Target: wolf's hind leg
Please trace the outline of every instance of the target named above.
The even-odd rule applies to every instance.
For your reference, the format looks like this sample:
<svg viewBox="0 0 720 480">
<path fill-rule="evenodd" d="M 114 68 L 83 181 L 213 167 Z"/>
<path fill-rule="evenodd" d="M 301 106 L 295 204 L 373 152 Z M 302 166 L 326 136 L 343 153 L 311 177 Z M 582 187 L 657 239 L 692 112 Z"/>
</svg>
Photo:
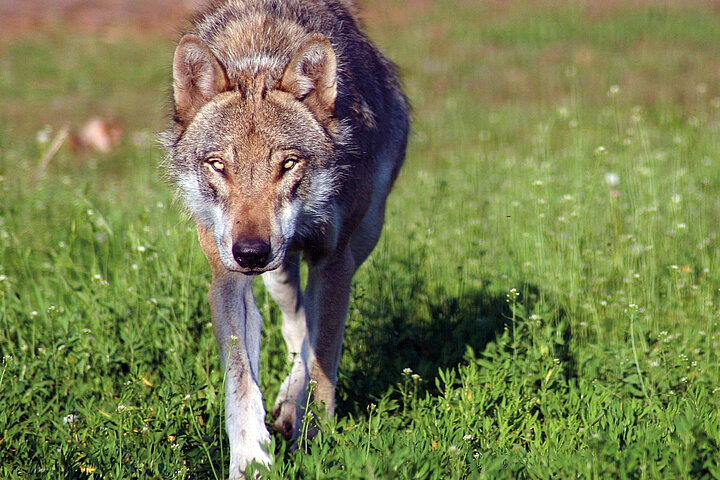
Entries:
<svg viewBox="0 0 720 480">
<path fill-rule="evenodd" d="M 274 427 L 287 439 L 292 439 L 296 437 L 306 399 L 308 375 L 307 365 L 308 345 L 308 338 L 305 312 L 300 285 L 299 253 L 287 256 L 283 265 L 280 269 L 264 274 L 263 278 L 266 286 L 273 299 L 278 303 L 283 315 L 282 333 L 287 346 L 289 360 L 292 364 L 291 372 L 282 384 L 273 409 Z"/>
<path fill-rule="evenodd" d="M 338 363 L 340 359 L 342 341 L 349 301 L 352 277 L 356 267 L 349 247 L 329 258 L 320 265 L 310 265 L 306 295 L 306 306 L 310 329 L 310 339 L 312 347 L 308 360 L 310 379 L 316 382 L 312 393 L 315 404 L 324 410 L 327 417 L 334 415 Z"/>
</svg>

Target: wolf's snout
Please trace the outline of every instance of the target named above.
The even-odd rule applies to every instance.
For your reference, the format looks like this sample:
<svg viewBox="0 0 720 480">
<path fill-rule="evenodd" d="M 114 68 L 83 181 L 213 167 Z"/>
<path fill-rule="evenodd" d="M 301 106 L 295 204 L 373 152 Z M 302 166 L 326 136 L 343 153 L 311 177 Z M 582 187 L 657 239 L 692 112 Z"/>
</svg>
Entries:
<svg viewBox="0 0 720 480">
<path fill-rule="evenodd" d="M 262 239 L 254 238 L 237 240 L 232 248 L 232 254 L 236 261 L 242 268 L 251 269 L 256 269 L 265 267 L 269 259 L 271 251 L 270 244 Z"/>
</svg>

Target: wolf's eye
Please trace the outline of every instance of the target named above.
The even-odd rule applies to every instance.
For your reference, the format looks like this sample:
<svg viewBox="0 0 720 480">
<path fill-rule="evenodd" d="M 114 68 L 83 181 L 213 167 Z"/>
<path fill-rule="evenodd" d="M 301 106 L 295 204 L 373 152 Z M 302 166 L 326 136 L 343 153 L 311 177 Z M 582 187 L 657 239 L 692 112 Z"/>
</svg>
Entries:
<svg viewBox="0 0 720 480">
<path fill-rule="evenodd" d="M 208 164 L 216 171 L 220 172 L 224 172 L 225 167 L 223 162 L 217 158 L 211 158 L 207 160 L 207 164 Z"/>
<path fill-rule="evenodd" d="M 295 156 L 289 156 L 283 161 L 282 166 L 283 171 L 287 171 L 291 169 L 296 166 L 299 162 L 299 158 Z"/>
</svg>

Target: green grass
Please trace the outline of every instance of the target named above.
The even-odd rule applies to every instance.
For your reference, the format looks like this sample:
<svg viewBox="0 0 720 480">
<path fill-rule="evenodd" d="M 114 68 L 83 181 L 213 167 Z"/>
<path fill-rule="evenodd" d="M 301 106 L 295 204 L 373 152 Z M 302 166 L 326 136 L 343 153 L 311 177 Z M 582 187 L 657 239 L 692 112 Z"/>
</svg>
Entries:
<svg viewBox="0 0 720 480">
<path fill-rule="evenodd" d="M 410 15 L 398 5 L 369 17 L 372 36 L 401 67 L 414 110 L 414 130 L 405 168 L 390 200 L 385 233 L 374 253 L 355 278 L 338 387 L 339 411 L 304 452 L 289 454 L 279 436 L 273 438 L 274 463 L 266 478 L 720 478 L 720 264 L 717 227 L 720 208 L 719 12 L 679 2 L 593 13 L 593 9 L 524 1 L 505 8 L 479 2 L 426 2 Z M 41 32 L 0 46 L 0 478 L 225 478 L 229 449 L 223 426 L 223 382 L 205 296 L 211 277 L 191 225 L 182 218 L 156 168 L 161 155 L 151 137 L 162 125 L 172 51 L 172 40 L 133 36 L 109 42 L 91 36 Z M 49 125 L 50 139 L 67 120 L 76 125 L 92 114 L 111 115 L 126 128 L 125 141 L 109 155 L 76 153 L 63 146 L 43 173 L 36 170 L 49 145 L 36 133 Z M 277 310 L 258 283 L 256 294 L 263 316 L 262 386 L 270 404 L 287 369 Z"/>
</svg>

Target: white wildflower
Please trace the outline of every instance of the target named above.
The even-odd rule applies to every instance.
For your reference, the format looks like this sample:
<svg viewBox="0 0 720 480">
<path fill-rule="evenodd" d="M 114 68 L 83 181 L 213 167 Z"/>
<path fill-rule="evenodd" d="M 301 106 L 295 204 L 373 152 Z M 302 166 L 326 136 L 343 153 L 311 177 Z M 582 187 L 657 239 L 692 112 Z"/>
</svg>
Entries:
<svg viewBox="0 0 720 480">
<path fill-rule="evenodd" d="M 618 174 L 611 172 L 610 172 L 605 175 L 605 182 L 609 187 L 614 188 L 618 186 L 620 181 Z"/>
</svg>

